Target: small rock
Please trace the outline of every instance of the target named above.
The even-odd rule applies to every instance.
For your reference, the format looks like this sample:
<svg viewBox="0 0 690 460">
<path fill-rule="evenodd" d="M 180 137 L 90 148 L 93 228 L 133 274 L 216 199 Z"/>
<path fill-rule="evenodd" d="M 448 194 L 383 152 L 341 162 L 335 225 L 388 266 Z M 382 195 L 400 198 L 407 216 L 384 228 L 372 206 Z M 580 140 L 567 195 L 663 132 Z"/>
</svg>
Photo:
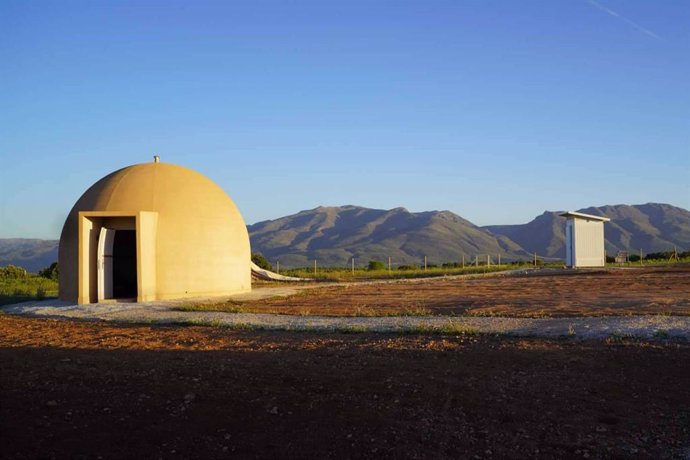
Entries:
<svg viewBox="0 0 690 460">
<path fill-rule="evenodd" d="M 279 407 L 275 406 L 268 410 L 268 413 L 275 415 L 279 414 L 278 413 L 278 408 Z"/>
<path fill-rule="evenodd" d="M 57 406 L 57 402 L 53 400 L 46 402 L 46 406 L 51 407 L 53 407 Z"/>
<path fill-rule="evenodd" d="M 184 396 L 184 398 L 185 402 L 189 403 L 193 401 L 196 397 L 197 396 L 193 393 L 189 393 Z"/>
</svg>

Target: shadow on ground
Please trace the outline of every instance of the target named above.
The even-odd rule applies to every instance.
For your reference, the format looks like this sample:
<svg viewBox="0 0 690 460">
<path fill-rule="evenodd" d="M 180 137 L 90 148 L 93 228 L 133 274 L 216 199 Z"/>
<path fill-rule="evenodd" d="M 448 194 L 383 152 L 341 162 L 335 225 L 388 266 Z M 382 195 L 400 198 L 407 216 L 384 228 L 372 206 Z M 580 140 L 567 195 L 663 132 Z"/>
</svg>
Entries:
<svg viewBox="0 0 690 460">
<path fill-rule="evenodd" d="M 198 327 L 125 326 L 18 318 L 0 318 L 4 340 L 0 338 L 0 444 L 7 457 L 215 458 L 232 454 L 244 457 L 463 457 L 496 455 L 503 457 L 588 455 L 598 457 L 642 455 L 667 458 L 690 446 L 690 374 L 682 363 L 690 362 L 689 343 L 655 343 L 620 340 L 582 342 L 559 340 L 455 337 L 325 334 L 232 331 Z"/>
</svg>

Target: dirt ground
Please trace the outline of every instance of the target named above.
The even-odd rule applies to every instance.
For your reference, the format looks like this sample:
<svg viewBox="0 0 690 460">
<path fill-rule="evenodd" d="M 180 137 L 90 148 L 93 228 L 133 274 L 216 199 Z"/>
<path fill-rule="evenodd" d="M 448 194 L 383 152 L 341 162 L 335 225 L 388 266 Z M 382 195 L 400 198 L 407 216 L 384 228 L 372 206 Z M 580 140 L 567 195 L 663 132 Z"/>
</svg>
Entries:
<svg viewBox="0 0 690 460">
<path fill-rule="evenodd" d="M 24 318 L 0 315 L 0 454 L 2 458 L 472 458 L 506 457 L 581 458 L 686 458 L 690 453 L 690 343 L 684 342 L 595 341 L 519 339 L 501 337 L 256 332 L 207 327 L 139 326 Z"/>
<path fill-rule="evenodd" d="M 205 305 L 204 309 L 309 315 L 344 315 L 375 316 L 392 314 L 491 315 L 523 317 L 557 317 L 650 314 L 690 315 L 690 266 L 676 266 L 659 268 L 617 269 L 556 275 L 536 274 L 513 276 L 478 278 L 432 279 L 369 284 L 364 283 L 307 290 L 297 295 L 247 302 L 230 302 Z"/>
</svg>

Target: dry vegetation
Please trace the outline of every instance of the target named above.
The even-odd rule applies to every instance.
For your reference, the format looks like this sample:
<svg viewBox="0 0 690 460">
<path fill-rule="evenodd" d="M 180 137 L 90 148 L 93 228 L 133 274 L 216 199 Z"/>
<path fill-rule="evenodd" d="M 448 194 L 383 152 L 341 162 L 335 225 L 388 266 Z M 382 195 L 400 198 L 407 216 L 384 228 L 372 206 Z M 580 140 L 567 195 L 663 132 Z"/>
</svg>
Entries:
<svg viewBox="0 0 690 460">
<path fill-rule="evenodd" d="M 659 268 L 613 269 L 564 275 L 532 274 L 528 275 L 475 278 L 436 279 L 379 283 L 361 283 L 305 290 L 296 295 L 248 302 L 229 301 L 188 305 L 178 308 L 186 310 L 274 313 L 304 315 L 367 316 L 410 315 L 462 315 L 540 317 L 595 316 L 644 314 L 690 315 L 690 266 L 673 266 Z"/>
</svg>

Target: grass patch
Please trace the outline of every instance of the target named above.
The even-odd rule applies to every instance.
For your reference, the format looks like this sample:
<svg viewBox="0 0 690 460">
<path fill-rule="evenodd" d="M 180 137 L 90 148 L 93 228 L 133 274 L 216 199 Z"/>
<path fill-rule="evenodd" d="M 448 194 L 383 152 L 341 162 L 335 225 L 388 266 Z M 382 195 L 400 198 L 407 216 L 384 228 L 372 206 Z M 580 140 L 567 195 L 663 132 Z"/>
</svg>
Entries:
<svg viewBox="0 0 690 460">
<path fill-rule="evenodd" d="M 336 331 L 345 334 L 352 334 L 365 333 L 370 331 L 367 327 L 360 325 L 352 325 L 350 326 L 346 326 L 341 328 L 337 328 Z"/>
<path fill-rule="evenodd" d="M 654 337 L 658 339 L 667 339 L 669 338 L 669 334 L 667 330 L 659 329 L 653 334 Z"/>
<path fill-rule="evenodd" d="M 432 310 L 422 307 L 401 307 L 400 309 L 392 310 L 381 310 L 374 307 L 364 305 L 362 306 L 356 306 L 353 313 L 349 316 L 360 317 L 387 317 L 410 316 L 427 316 L 432 315 Z"/>
<path fill-rule="evenodd" d="M 605 339 L 606 344 L 626 344 L 646 342 L 643 338 L 630 333 L 625 333 L 623 334 L 613 334 Z"/>
<path fill-rule="evenodd" d="M 394 269 L 390 271 L 386 269 L 380 270 L 369 270 L 365 268 L 358 268 L 353 271 L 351 268 L 335 267 L 319 267 L 315 273 L 313 268 L 295 268 L 280 272 L 285 275 L 321 281 L 343 281 L 366 280 L 399 279 L 451 276 L 455 275 L 488 273 L 525 268 L 531 268 L 532 264 L 503 264 L 488 266 L 484 265 L 459 267 L 430 267 L 426 269 L 420 268 L 405 270 Z"/>
<path fill-rule="evenodd" d="M 42 300 L 52 298 L 56 298 L 58 294 L 58 283 L 56 281 L 35 275 L 29 274 L 25 277 L 21 278 L 0 278 L 0 306 L 10 304 L 24 302 L 34 300 Z"/>
<path fill-rule="evenodd" d="M 225 302 L 214 303 L 184 304 L 171 307 L 172 310 L 179 311 L 192 312 L 199 311 L 216 312 L 239 313 L 249 313 L 253 312 L 241 302 L 229 300 Z"/>
<path fill-rule="evenodd" d="M 440 326 L 421 324 L 408 329 L 402 329 L 400 332 L 408 334 L 433 335 L 479 335 L 481 331 L 463 324 L 449 321 L 448 323 Z"/>
<path fill-rule="evenodd" d="M 242 331 L 260 331 L 268 329 L 265 326 L 252 324 L 243 322 L 231 323 L 227 323 L 217 319 L 210 320 L 202 318 L 192 318 L 190 319 L 184 319 L 176 321 L 172 324 L 188 326 L 200 326 Z"/>
</svg>

